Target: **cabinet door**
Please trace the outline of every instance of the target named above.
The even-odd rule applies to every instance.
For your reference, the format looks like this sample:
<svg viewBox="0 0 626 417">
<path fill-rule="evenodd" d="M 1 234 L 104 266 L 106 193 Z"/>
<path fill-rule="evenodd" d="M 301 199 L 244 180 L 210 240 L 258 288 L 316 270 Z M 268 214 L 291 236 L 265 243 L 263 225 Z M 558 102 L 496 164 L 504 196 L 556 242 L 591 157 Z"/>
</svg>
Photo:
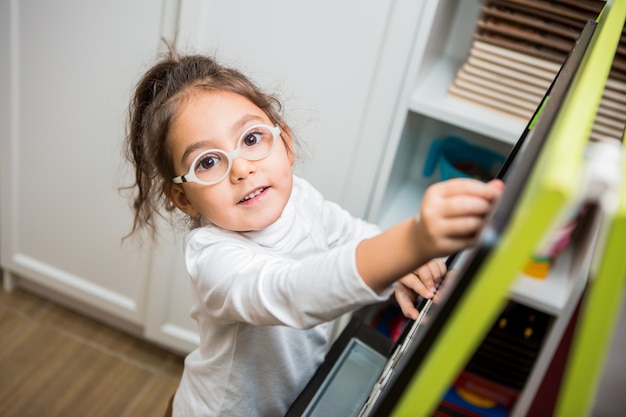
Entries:
<svg viewBox="0 0 626 417">
<path fill-rule="evenodd" d="M 190 352 L 200 343 L 196 323 L 190 318 L 191 300 L 191 282 L 184 263 L 182 237 L 173 233 L 163 233 L 159 240 L 159 245 L 153 249 L 151 266 L 150 283 L 147 293 L 145 328 L 145 336 L 150 340 L 183 354 Z M 164 225 L 160 228 L 165 232 L 168 226 Z"/>
<path fill-rule="evenodd" d="M 116 0 L 104 2 L 87 2 L 67 0 L 51 2 L 2 0 L 2 27 L 10 39 L 3 42 L 0 72 L 2 91 L 3 118 L 9 125 L 2 128 L 1 170 L 2 266 L 7 277 L 14 275 L 98 312 L 135 324 L 142 324 L 150 258 L 144 248 L 131 241 L 120 242 L 131 226 L 131 213 L 126 199 L 117 188 L 130 184 L 131 178 L 123 167 L 121 150 L 127 106 L 132 88 L 146 64 L 154 59 L 159 43 L 161 28 L 161 2 Z"/>
<path fill-rule="evenodd" d="M 222 62 L 239 68 L 266 90 L 277 92 L 285 104 L 286 117 L 301 143 L 296 172 L 308 179 L 329 199 L 341 204 L 355 215 L 364 216 L 388 134 L 390 123 L 396 112 L 396 103 L 405 72 L 422 3 L 404 0 L 391 2 L 349 0 L 340 2 L 329 0 L 294 2 L 282 0 L 257 1 L 245 0 L 229 1 L 181 0 L 181 24 L 177 42 L 180 49 L 205 52 L 214 55 Z"/>
</svg>

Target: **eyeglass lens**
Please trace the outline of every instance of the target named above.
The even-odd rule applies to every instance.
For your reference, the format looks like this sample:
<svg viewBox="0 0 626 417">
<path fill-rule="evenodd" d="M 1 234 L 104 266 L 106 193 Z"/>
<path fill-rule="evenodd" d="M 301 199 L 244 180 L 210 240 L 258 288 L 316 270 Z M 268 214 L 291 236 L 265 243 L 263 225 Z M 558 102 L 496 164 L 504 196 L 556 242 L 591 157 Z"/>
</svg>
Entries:
<svg viewBox="0 0 626 417">
<path fill-rule="evenodd" d="M 196 177 L 200 180 L 206 182 L 212 182 L 220 180 L 227 172 L 230 166 L 229 159 L 233 159 L 237 157 L 242 157 L 248 160 L 259 160 L 267 156 L 271 151 L 273 147 L 274 137 L 273 132 L 266 126 L 255 126 L 250 130 L 246 131 L 239 140 L 237 149 L 229 154 L 220 150 L 210 150 L 200 155 L 196 160 L 193 167 Z"/>
</svg>

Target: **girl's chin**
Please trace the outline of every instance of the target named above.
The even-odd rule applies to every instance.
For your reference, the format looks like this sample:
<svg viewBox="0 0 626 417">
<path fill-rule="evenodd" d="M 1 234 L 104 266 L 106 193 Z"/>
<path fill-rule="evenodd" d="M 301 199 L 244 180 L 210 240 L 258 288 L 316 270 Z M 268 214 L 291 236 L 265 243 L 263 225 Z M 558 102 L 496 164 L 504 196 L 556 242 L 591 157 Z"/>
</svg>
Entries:
<svg viewBox="0 0 626 417">
<path fill-rule="evenodd" d="M 238 227 L 229 227 L 219 226 L 225 229 L 237 232 L 247 232 L 260 231 L 265 229 L 275 223 L 280 218 L 280 214 L 277 215 L 267 216 L 256 218 L 254 222 L 243 225 L 239 225 Z"/>
</svg>

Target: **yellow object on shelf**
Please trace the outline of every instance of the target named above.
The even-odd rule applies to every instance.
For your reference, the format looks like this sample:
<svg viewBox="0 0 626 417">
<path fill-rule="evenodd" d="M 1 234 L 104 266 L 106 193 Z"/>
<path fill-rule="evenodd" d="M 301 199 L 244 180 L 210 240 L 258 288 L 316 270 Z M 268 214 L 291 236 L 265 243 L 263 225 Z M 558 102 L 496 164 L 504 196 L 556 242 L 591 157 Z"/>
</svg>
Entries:
<svg viewBox="0 0 626 417">
<path fill-rule="evenodd" d="M 545 279 L 550 272 L 551 262 L 550 258 L 540 258 L 532 257 L 530 261 L 526 265 L 523 271 L 528 277 L 538 279 Z"/>
</svg>

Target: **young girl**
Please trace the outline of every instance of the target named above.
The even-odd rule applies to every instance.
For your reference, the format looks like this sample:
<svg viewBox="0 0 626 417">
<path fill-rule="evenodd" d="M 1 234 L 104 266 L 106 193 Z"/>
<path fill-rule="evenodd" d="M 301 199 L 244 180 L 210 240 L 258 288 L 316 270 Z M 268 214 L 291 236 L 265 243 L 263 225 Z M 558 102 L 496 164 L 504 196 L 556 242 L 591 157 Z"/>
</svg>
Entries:
<svg viewBox="0 0 626 417">
<path fill-rule="evenodd" d="M 173 402 L 173 416 L 282 416 L 323 361 L 327 342 L 326 323 L 360 307 L 387 299 L 394 290 L 405 315 L 414 318 L 419 314 L 413 305 L 418 294 L 430 298 L 446 268 L 442 262 L 430 260 L 453 253 L 473 243 L 475 233 L 501 190 L 501 183 L 484 184 L 473 180 L 453 180 L 436 184 L 427 189 L 419 214 L 381 233 L 375 226 L 354 218 L 336 204 L 325 200 L 309 183 L 293 174 L 294 138 L 280 113 L 280 102 L 261 91 L 240 73 L 203 56 L 178 56 L 173 52 L 147 72 L 138 85 L 131 106 L 127 149 L 136 173 L 133 232 L 144 227 L 155 231 L 155 218 L 161 208 L 177 208 L 189 217 L 193 226 L 184 239 L 185 261 L 192 280 L 192 316 L 198 323 L 201 345 L 186 358 L 184 372 Z"/>
</svg>

